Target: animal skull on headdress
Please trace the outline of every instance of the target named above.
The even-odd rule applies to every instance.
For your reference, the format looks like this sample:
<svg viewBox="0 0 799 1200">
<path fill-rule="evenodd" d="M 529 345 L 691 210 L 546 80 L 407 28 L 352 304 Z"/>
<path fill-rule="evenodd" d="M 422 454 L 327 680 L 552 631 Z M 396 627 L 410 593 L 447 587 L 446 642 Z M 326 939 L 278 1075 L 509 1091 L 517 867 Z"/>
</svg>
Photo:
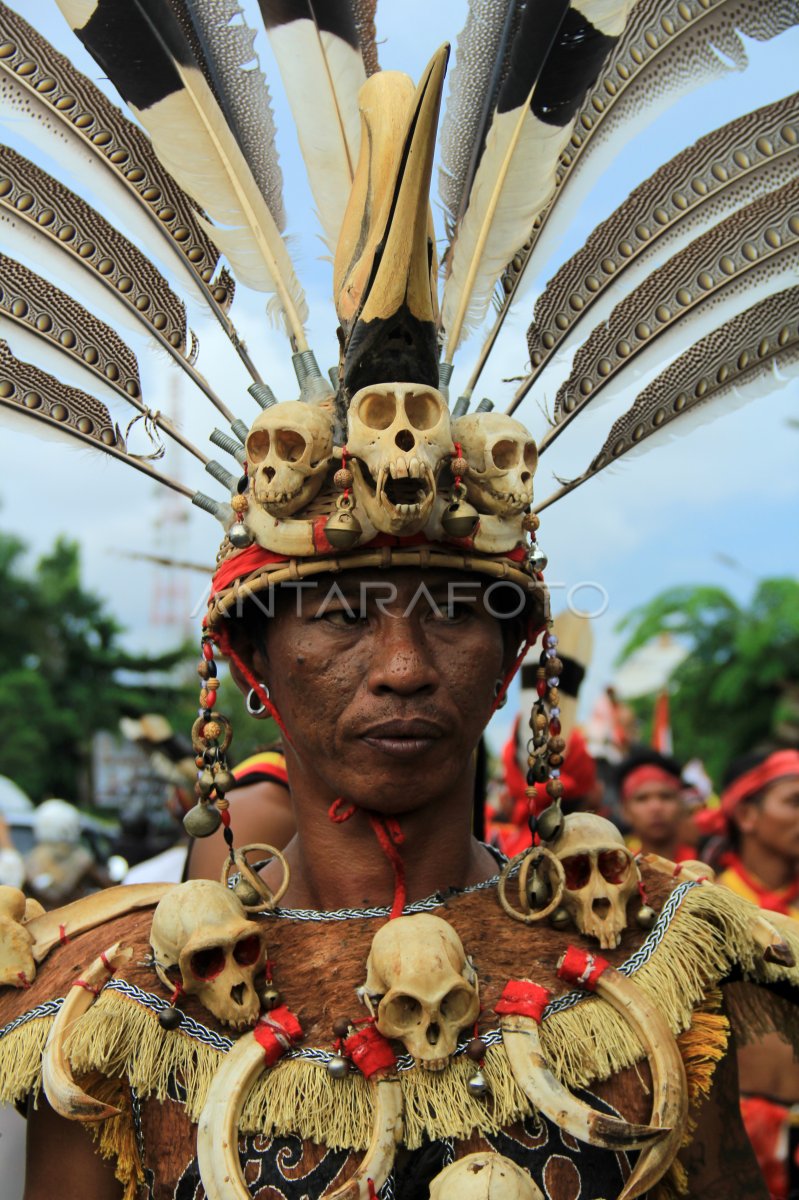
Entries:
<svg viewBox="0 0 799 1200">
<path fill-rule="evenodd" d="M 527 430 L 520 422 L 505 414 L 491 412 L 462 416 L 453 423 L 452 434 L 454 441 L 460 444 L 469 469 L 464 479 L 468 500 L 484 513 L 508 516 L 522 512 L 531 504 L 533 496 L 533 478 L 537 464 L 537 449 Z"/>
<path fill-rule="evenodd" d="M 411 534 L 421 531 L 429 518 L 435 497 L 437 481 L 442 465 L 452 454 L 449 413 L 443 396 L 434 389 L 416 384 L 390 383 L 364 388 L 354 396 L 349 408 L 347 449 L 352 457 L 355 498 L 375 527 L 382 532 Z"/>
<path fill-rule="evenodd" d="M 166 987 L 175 988 L 177 967 L 182 991 L 189 995 L 196 995 L 205 1008 L 225 1024 L 243 1028 L 254 1024 L 260 1014 L 260 1003 L 253 980 L 263 969 L 266 958 L 266 929 L 249 919 L 239 899 L 221 884 L 210 880 L 194 880 L 174 887 L 158 904 L 153 918 L 150 939 L 157 974 Z"/>
<path fill-rule="evenodd" d="M 401 1040 L 418 1066 L 429 1071 L 441 1071 L 456 1048 L 459 1031 L 473 1024 L 480 1010 L 476 973 L 466 955 L 458 933 L 445 921 L 428 913 L 392 919 L 378 931 L 373 940 L 367 964 L 367 977 L 363 991 L 371 1001 L 377 1001 L 377 1028 L 385 1037 Z"/>
<path fill-rule="evenodd" d="M 322 407 L 297 400 L 283 402 L 263 411 L 253 424 L 246 440 L 247 463 L 255 500 L 275 518 L 288 517 L 304 507 L 320 490 L 332 456 L 333 430 L 331 413 Z"/>
<path fill-rule="evenodd" d="M 564 817 L 562 832 L 550 847 L 564 869 L 565 881 L 562 904 L 570 914 L 580 932 L 597 939 L 602 949 L 613 949 L 619 944 L 626 925 L 626 905 L 638 885 L 638 871 L 619 831 L 611 822 L 594 814 L 574 813 Z"/>
</svg>

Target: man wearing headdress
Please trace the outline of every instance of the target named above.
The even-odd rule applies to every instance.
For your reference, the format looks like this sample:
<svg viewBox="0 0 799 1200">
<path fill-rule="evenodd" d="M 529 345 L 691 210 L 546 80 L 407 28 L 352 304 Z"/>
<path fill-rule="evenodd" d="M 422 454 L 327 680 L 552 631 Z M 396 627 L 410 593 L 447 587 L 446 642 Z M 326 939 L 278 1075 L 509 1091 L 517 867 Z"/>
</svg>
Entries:
<svg viewBox="0 0 799 1200">
<path fill-rule="evenodd" d="M 174 12 L 154 29 L 150 6 L 91 4 L 65 4 L 78 32 L 160 142 L 177 123 L 170 166 L 185 173 L 246 278 L 277 270 L 276 305 L 292 340 L 300 399 L 278 403 L 263 383 L 253 385 L 263 409 L 249 429 L 233 420 L 232 457 L 247 467 L 239 479 L 212 467 L 229 486 L 229 507 L 193 496 L 225 524 L 203 628 L 199 712 L 191 732 L 198 770 L 197 803 L 184 822 L 193 837 L 222 832 L 228 851 L 221 880 L 113 889 L 90 901 L 38 915 L 13 888 L 0 895 L 0 1099 L 30 1102 L 28 1200 L 195 1200 L 293 1200 L 460 1200 L 464 1196 L 599 1200 L 679 1193 L 705 1200 L 762 1200 L 764 1189 L 738 1117 L 735 1063 L 722 985 L 733 971 L 755 983 L 755 1010 L 769 1013 L 770 987 L 797 998 L 799 939 L 742 899 L 668 863 L 637 863 L 614 825 L 593 814 L 562 812 L 561 658 L 551 629 L 532 497 L 537 448 L 525 426 L 510 416 L 448 403 L 446 362 L 439 370 L 437 272 L 428 196 L 447 49 L 435 53 L 417 89 L 397 72 L 376 73 L 360 88 L 361 155 L 337 235 L 334 275 L 341 355 L 331 388 L 306 343 L 303 308 L 276 223 L 251 186 L 215 191 L 197 146 L 208 131 L 227 171 L 238 159 L 214 90 Z M 555 91 L 533 121 L 532 140 L 548 147 L 550 183 L 542 174 L 539 213 L 552 197 L 557 165 L 588 83 L 623 31 L 627 6 L 596 4 L 592 10 L 528 4 L 496 119 L 511 134 L 527 121 L 530 93 L 553 47 Z M 525 778 L 529 801 L 543 785 L 548 803 L 536 813 L 534 841 L 511 863 L 471 836 L 475 748 L 525 655 L 534 645 L 538 656 Z M 233 735 L 220 687 L 218 661 L 224 658 L 253 718 L 271 715 L 281 727 L 297 833 L 285 849 L 237 841 L 226 755 Z M 263 6 L 296 68 L 290 6 Z M 135 71 L 113 18 L 116 8 L 132 23 Z M 166 43 L 174 52 L 156 81 L 144 69 Z M 314 50 L 338 32 L 310 25 Z M 563 73 L 561 62 L 577 48 L 582 70 Z M 246 237 L 253 208 L 260 214 L 255 247 Z M 199 94 L 203 120 L 185 131 Z M 310 81 L 303 65 L 298 87 L 306 101 Z"/>
</svg>

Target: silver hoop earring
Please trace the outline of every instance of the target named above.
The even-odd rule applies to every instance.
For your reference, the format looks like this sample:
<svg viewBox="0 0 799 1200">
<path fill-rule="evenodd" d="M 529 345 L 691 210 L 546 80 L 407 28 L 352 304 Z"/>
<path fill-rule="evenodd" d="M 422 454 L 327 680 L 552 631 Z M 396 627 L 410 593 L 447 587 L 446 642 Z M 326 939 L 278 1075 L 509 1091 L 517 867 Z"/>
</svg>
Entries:
<svg viewBox="0 0 799 1200">
<path fill-rule="evenodd" d="M 248 713 L 253 716 L 260 716 L 265 711 L 267 706 L 262 699 L 260 693 L 255 688 L 251 688 L 246 697 L 245 704 Z M 260 685 L 268 700 L 269 696 L 268 688 L 263 682 Z"/>
</svg>

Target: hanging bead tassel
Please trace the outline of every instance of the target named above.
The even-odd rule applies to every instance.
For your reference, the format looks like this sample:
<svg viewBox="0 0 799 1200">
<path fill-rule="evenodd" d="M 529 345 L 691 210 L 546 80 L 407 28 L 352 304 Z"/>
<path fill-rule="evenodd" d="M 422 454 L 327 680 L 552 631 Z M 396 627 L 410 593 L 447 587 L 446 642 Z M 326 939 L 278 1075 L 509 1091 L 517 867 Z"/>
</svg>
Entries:
<svg viewBox="0 0 799 1200">
<path fill-rule="evenodd" d="M 532 835 L 543 841 L 551 841 L 559 835 L 562 825 L 561 801 L 564 790 L 560 775 L 566 740 L 561 736 L 559 683 L 563 664 L 557 656 L 557 638 L 550 630 L 543 636 L 543 646 L 536 675 L 536 699 L 533 704 L 529 722 L 532 735 L 527 744 L 528 753 L 527 794 L 530 810 L 529 821 Z M 540 815 L 536 815 L 538 796 L 536 785 L 546 783 L 546 791 L 551 803 Z"/>
<path fill-rule="evenodd" d="M 219 682 L 213 642 L 210 637 L 204 636 L 201 643 L 202 657 L 197 669 L 201 684 L 199 700 L 199 714 L 192 729 L 192 744 L 196 754 L 195 763 L 199 772 L 195 790 L 198 802 L 184 817 L 183 826 L 190 837 L 208 837 L 223 825 L 226 844 L 232 851 L 233 839 L 230 829 L 229 804 L 224 795 L 235 783 L 235 779 L 228 767 L 225 755 L 232 739 L 232 728 L 229 720 L 217 710 Z"/>
</svg>

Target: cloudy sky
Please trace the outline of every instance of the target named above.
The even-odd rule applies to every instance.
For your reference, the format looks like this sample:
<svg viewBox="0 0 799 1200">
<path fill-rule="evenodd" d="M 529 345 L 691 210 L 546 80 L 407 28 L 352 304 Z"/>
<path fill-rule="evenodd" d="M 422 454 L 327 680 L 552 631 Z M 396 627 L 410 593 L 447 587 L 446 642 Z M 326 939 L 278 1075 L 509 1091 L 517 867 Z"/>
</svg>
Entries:
<svg viewBox="0 0 799 1200">
<path fill-rule="evenodd" d="M 794 379 L 747 405 L 609 471 L 545 513 L 539 540 L 548 554 L 555 612 L 569 601 L 594 614 L 596 652 L 585 690 L 585 706 L 610 679 L 619 640 L 613 629 L 619 618 L 666 587 L 690 583 L 718 583 L 745 602 L 759 578 L 796 572 L 799 505 L 799 385 Z M 0 527 L 22 536 L 36 555 L 60 533 L 80 540 L 88 585 L 104 595 L 126 629 L 130 647 L 163 646 L 175 631 L 156 622 L 159 607 L 202 610 L 203 582 L 201 575 L 170 576 L 121 553 L 169 553 L 181 559 L 212 564 L 220 532 L 214 521 L 133 472 L 85 449 L 69 450 L 1 422 Z M 799 31 L 794 30 L 769 43 L 745 42 L 750 64 L 744 76 L 731 70 L 700 92 L 672 104 L 621 147 L 595 190 L 569 216 L 567 237 L 506 327 L 477 391 L 503 408 L 526 361 L 525 337 L 536 289 L 631 189 L 670 155 L 732 117 L 789 93 L 799 58 Z M 292 247 L 311 307 L 310 339 L 323 370 L 336 360 L 329 266 L 309 215 L 311 204 L 269 46 L 262 35 L 256 44 L 274 93 Z M 418 76 L 431 53 L 461 29 L 467 5 L 443 0 L 380 0 L 380 63 Z M 137 341 L 148 404 L 172 413 L 201 447 L 217 420 L 204 398 L 191 390 L 167 358 Z M 266 378 L 281 399 L 297 394 L 287 351 L 265 318 L 262 300 L 240 288 L 232 315 Z M 234 411 L 249 420 L 258 411 L 246 393 L 246 375 L 210 318 L 192 310 L 192 325 L 200 340 L 199 366 Z M 574 476 L 587 465 L 620 410 L 619 397 L 563 437 L 541 464 L 536 496 L 548 495 L 554 474 Z M 99 71 L 71 36 L 53 0 L 11 0 L 20 11 L 99 83 Z M 219 494 L 192 458 L 170 453 L 164 467 L 187 485 Z M 456 395 L 470 373 L 482 339 L 475 337 L 459 352 L 452 392 Z M 540 409 L 552 396 L 529 395 L 518 413 L 536 434 L 546 428 Z M 14 146 L 48 166 L 42 151 L 25 146 L 26 127 L 16 121 L 9 137 Z M 511 715 L 511 706 L 495 720 L 494 740 L 500 739 Z M 257 3 L 245 0 L 247 15 L 257 25 Z M 7 247 L 7 228 L 0 223 L 0 250 Z"/>
</svg>

